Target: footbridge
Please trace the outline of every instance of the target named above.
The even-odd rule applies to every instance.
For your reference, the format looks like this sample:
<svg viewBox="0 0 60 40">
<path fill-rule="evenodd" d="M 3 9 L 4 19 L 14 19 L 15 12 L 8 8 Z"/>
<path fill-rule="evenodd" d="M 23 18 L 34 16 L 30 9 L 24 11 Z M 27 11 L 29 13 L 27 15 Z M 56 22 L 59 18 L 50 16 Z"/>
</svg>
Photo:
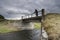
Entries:
<svg viewBox="0 0 60 40">
<path fill-rule="evenodd" d="M 36 21 L 40 21 L 40 23 L 43 18 L 44 20 L 45 14 L 45 9 L 41 9 L 39 12 L 36 8 L 35 11 L 36 12 L 29 14 L 28 14 L 24 16 L 21 17 L 22 22 L 27 22 Z"/>
</svg>

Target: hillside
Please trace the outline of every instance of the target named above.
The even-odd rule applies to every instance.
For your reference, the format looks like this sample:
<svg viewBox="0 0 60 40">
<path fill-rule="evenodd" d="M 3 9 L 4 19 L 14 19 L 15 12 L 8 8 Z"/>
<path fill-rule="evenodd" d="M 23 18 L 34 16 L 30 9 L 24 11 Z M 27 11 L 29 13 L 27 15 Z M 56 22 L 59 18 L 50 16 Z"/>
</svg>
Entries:
<svg viewBox="0 0 60 40">
<path fill-rule="evenodd" d="M 60 40 L 59 37 L 60 39 L 60 14 L 56 13 L 51 14 L 53 13 L 49 14 L 48 13 L 45 17 L 45 21 L 43 23 L 44 28 L 48 34 L 49 38 L 49 40 Z"/>
</svg>

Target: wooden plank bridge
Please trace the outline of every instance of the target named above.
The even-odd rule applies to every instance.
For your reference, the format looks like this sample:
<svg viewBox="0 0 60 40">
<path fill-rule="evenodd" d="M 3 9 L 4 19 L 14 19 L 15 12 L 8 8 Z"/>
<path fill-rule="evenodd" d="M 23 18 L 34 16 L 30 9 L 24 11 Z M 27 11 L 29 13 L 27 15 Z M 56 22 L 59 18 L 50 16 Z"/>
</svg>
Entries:
<svg viewBox="0 0 60 40">
<path fill-rule="evenodd" d="M 35 9 L 35 12 L 31 14 L 29 14 L 21 17 L 23 22 L 30 22 L 31 21 L 37 20 L 41 22 L 41 19 L 44 19 L 45 16 L 45 9 L 43 9 L 39 11 L 37 9 Z M 40 12 L 40 13 L 39 12 Z M 39 13 L 39 14 L 38 13 Z M 40 15 L 39 15 L 40 14 Z"/>
</svg>

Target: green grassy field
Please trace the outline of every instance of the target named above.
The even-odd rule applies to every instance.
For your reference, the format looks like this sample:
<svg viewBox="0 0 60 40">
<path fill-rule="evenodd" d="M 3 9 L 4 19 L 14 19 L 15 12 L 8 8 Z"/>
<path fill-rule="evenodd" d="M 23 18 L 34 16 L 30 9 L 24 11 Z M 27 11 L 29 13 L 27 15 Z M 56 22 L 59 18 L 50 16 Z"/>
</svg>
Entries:
<svg viewBox="0 0 60 40">
<path fill-rule="evenodd" d="M 41 27 L 41 23 L 34 23 L 35 30 L 36 29 L 40 29 Z"/>
</svg>

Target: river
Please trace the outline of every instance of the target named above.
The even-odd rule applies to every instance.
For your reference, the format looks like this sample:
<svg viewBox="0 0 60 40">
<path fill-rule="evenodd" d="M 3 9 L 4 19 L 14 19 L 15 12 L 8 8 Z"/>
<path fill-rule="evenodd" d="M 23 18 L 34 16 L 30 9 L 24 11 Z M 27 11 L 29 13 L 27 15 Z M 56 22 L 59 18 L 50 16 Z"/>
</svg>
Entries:
<svg viewBox="0 0 60 40">
<path fill-rule="evenodd" d="M 0 34 L 0 40 L 40 40 L 40 30 L 23 30 L 21 31 L 12 32 L 8 33 Z"/>
</svg>

